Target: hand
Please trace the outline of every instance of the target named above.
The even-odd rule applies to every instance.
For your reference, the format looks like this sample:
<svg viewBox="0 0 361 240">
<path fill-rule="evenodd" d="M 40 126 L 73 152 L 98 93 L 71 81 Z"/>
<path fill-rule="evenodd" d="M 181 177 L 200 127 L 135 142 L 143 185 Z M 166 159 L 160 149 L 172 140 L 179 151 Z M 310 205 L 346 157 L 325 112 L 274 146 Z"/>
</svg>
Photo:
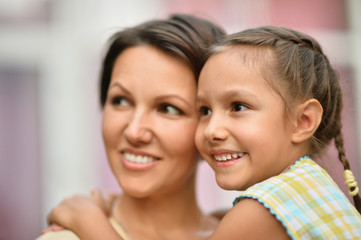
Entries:
<svg viewBox="0 0 361 240">
<path fill-rule="evenodd" d="M 54 232 L 64 230 L 64 227 L 61 226 L 56 224 L 51 224 L 48 228 L 43 230 L 42 233 L 43 234 L 45 234 L 49 232 Z"/>
<path fill-rule="evenodd" d="M 71 230 L 76 230 L 78 226 L 85 226 L 84 222 L 89 222 L 93 218 L 93 222 L 100 218 L 107 219 L 111 215 L 112 207 L 111 207 L 113 203 L 118 196 L 115 194 L 103 194 L 97 189 L 92 191 L 90 196 L 79 195 L 75 195 L 62 201 L 61 203 L 52 210 L 48 217 L 49 224 L 56 224 L 55 227 L 50 227 L 49 230 L 59 230 L 59 225 Z"/>
<path fill-rule="evenodd" d="M 119 194 L 115 193 L 108 192 L 104 193 L 102 192 L 98 189 L 94 189 L 91 191 L 91 195 L 95 197 L 98 205 L 103 211 L 106 216 L 109 217 L 112 215 L 112 207 L 115 201 L 119 198 Z"/>
</svg>

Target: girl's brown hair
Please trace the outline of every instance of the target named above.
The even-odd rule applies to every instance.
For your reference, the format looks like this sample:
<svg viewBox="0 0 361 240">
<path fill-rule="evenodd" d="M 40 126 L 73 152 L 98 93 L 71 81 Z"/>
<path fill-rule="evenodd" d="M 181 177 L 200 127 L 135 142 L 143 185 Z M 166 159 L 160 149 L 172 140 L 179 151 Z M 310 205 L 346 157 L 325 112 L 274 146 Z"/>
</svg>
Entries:
<svg viewBox="0 0 361 240">
<path fill-rule="evenodd" d="M 338 157 L 345 170 L 350 170 L 350 166 L 345 154 L 344 144 L 342 130 L 341 113 L 343 105 L 342 98 L 342 92 L 339 80 L 339 76 L 335 69 L 331 66 L 329 61 L 318 42 L 310 36 L 290 29 L 270 26 L 266 26 L 247 30 L 227 36 L 223 41 L 216 45 L 211 49 L 210 54 L 220 52 L 223 48 L 236 47 L 242 45 L 250 47 L 260 47 L 272 50 L 276 60 L 272 62 L 270 67 L 282 81 L 281 84 L 285 86 L 289 96 L 282 96 L 285 100 L 286 108 L 289 109 L 294 102 L 290 99 L 301 100 L 313 98 L 319 101 L 323 108 L 323 113 L 321 122 L 313 137 L 310 142 L 309 155 L 320 153 L 333 139 L 338 152 Z M 358 211 L 361 212 L 361 199 L 357 193 L 353 198 Z M 349 187 L 351 192 L 358 186 Z M 264 60 L 267 64 L 271 61 Z"/>
</svg>

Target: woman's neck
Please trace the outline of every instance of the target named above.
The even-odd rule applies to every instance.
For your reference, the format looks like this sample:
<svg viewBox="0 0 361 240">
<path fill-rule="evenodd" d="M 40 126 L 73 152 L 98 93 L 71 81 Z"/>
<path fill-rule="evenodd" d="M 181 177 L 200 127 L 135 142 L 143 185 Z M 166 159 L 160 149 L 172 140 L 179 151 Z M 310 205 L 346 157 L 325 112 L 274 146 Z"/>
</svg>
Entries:
<svg viewBox="0 0 361 240">
<path fill-rule="evenodd" d="M 114 217 L 125 229 L 133 240 L 142 239 L 177 239 L 178 235 L 180 239 L 191 239 L 192 232 L 195 232 L 199 230 L 203 216 L 197 204 L 194 183 L 194 179 L 191 179 L 190 181 L 180 188 L 169 192 L 143 198 L 135 198 L 125 193 L 121 196 L 113 213 Z"/>
</svg>

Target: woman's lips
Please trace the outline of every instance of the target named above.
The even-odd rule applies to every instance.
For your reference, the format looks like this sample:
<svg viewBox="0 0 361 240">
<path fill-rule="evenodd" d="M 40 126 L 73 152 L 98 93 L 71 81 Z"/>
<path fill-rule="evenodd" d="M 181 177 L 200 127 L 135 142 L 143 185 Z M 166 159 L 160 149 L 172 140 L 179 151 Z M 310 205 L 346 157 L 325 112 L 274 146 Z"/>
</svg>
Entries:
<svg viewBox="0 0 361 240">
<path fill-rule="evenodd" d="M 136 171 L 142 171 L 150 169 L 155 166 L 160 159 L 152 156 L 148 155 L 139 154 L 126 151 L 125 151 L 121 153 L 122 155 L 122 162 L 124 167 L 129 170 Z"/>
</svg>

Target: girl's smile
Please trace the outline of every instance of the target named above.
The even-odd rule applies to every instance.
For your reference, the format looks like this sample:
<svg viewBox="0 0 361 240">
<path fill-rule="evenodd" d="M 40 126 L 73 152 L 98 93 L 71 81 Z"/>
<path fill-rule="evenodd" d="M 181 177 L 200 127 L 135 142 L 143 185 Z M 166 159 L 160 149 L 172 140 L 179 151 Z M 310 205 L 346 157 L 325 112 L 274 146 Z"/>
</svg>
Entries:
<svg viewBox="0 0 361 240">
<path fill-rule="evenodd" d="M 256 183 L 287 170 L 291 165 L 288 159 L 298 159 L 298 153 L 292 152 L 292 126 L 286 113 L 285 105 L 281 96 L 273 90 L 263 76 L 262 71 L 264 62 L 248 52 L 248 56 L 242 56 L 242 49 L 233 48 L 214 55 L 208 60 L 201 73 L 199 81 L 197 101 L 197 105 L 200 115 L 196 136 L 196 143 L 201 154 L 215 171 L 217 183 L 224 189 L 233 189 L 243 190 Z M 273 56 L 266 56 L 270 59 Z"/>
<path fill-rule="evenodd" d="M 240 153 L 224 152 L 226 153 L 218 154 L 213 154 L 214 159 L 217 161 L 221 161 L 221 162 L 225 161 L 234 160 L 241 158 L 244 154 L 245 153 Z"/>
</svg>

